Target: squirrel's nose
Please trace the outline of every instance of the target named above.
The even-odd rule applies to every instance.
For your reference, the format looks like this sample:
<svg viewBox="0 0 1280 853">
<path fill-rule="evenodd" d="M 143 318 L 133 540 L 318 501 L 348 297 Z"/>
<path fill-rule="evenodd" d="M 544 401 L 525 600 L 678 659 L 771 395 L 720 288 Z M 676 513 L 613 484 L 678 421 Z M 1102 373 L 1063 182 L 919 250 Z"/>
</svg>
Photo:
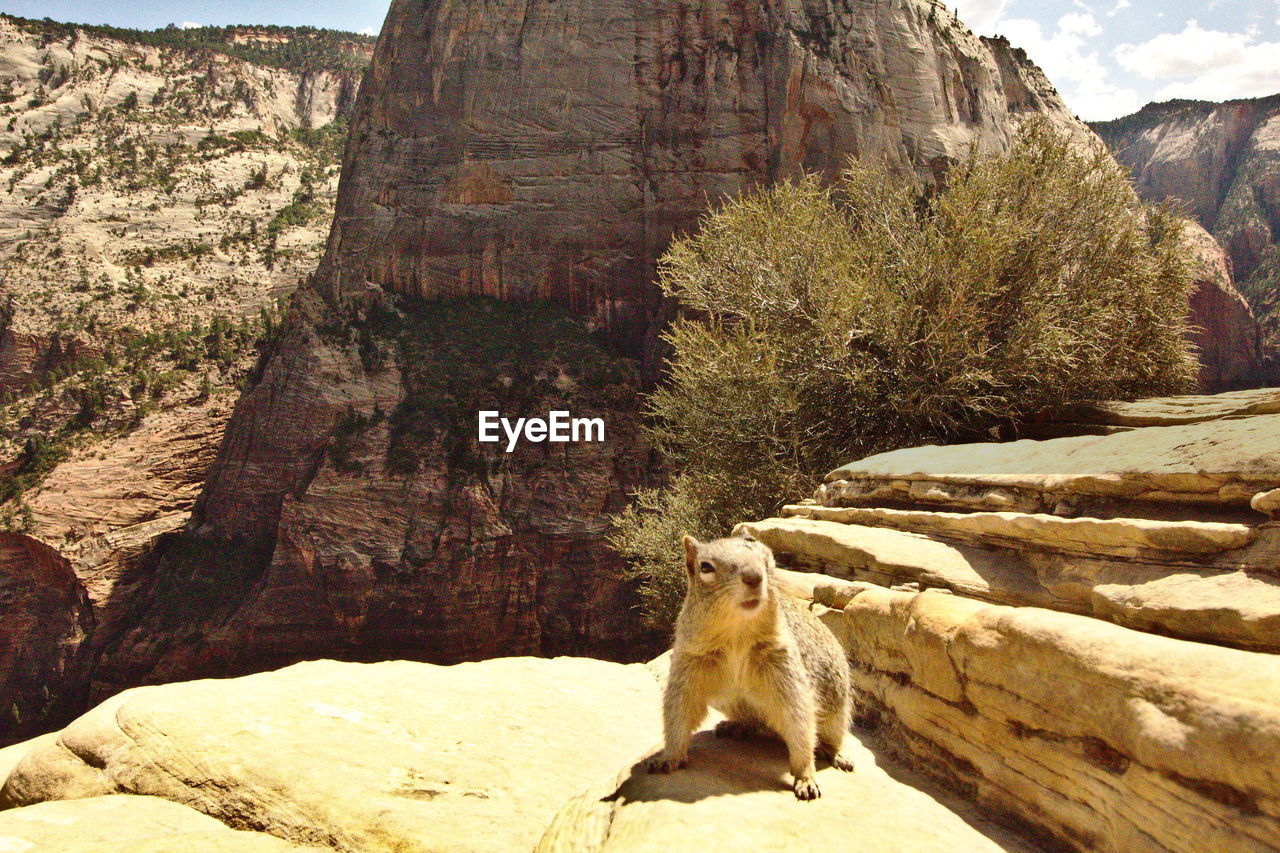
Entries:
<svg viewBox="0 0 1280 853">
<path fill-rule="evenodd" d="M 741 578 L 744 585 L 750 588 L 757 588 L 760 586 L 762 579 L 762 575 L 758 573 L 743 573 Z"/>
</svg>

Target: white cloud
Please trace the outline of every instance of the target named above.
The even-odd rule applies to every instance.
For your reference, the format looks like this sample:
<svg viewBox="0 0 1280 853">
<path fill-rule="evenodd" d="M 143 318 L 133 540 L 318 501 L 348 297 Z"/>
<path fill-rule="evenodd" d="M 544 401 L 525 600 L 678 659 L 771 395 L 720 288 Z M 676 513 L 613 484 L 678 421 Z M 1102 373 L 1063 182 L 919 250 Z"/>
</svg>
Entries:
<svg viewBox="0 0 1280 853">
<path fill-rule="evenodd" d="M 187 29 L 200 28 L 204 26 L 203 24 L 187 21 L 185 21 L 180 24 L 180 29 Z"/>
<path fill-rule="evenodd" d="M 379 33 L 379 28 L 370 26 L 365 28 L 358 31 L 358 34 L 368 36 L 377 36 Z"/>
<path fill-rule="evenodd" d="M 1123 44 L 1116 46 L 1115 57 L 1121 66 L 1148 79 L 1164 79 L 1198 74 L 1231 60 L 1252 40 L 1246 35 L 1203 30 L 1196 20 L 1189 20 L 1181 33 L 1163 33 L 1139 45 Z"/>
<path fill-rule="evenodd" d="M 1258 97 L 1280 93 L 1280 42 L 1258 42 L 1258 31 L 1231 33 L 1202 29 L 1196 20 L 1189 20 L 1180 33 L 1163 33 L 1139 45 L 1123 44 L 1116 47 L 1115 57 L 1122 67 L 1147 79 L 1171 81 L 1156 93 L 1156 99 L 1191 98 L 1217 101 L 1235 98 Z"/>
<path fill-rule="evenodd" d="M 1000 30 L 1014 45 L 1024 48 L 1031 59 L 1039 65 L 1061 94 L 1068 107 L 1087 120 L 1100 120 L 1113 118 L 1136 111 L 1145 103 L 1137 92 L 1111 82 L 1106 68 L 1095 51 L 1090 49 L 1089 40 L 1102 34 L 1102 27 L 1090 13 L 1070 12 L 1060 18 L 1053 33 L 1047 36 L 1038 22 L 1028 19 L 1011 19 L 1000 22 Z"/>
<path fill-rule="evenodd" d="M 1115 6 L 1106 14 L 1110 17 L 1113 17 L 1120 12 L 1130 8 L 1132 5 L 1131 0 L 1117 0 Z"/>
<path fill-rule="evenodd" d="M 1070 12 L 1058 20 L 1058 29 L 1060 36 L 1079 36 L 1083 38 L 1089 38 L 1102 33 L 1102 28 L 1091 13 Z"/>
<path fill-rule="evenodd" d="M 984 35 L 994 35 L 996 23 L 1012 0 L 951 0 L 952 5 L 957 9 L 959 18 L 975 32 Z"/>
</svg>

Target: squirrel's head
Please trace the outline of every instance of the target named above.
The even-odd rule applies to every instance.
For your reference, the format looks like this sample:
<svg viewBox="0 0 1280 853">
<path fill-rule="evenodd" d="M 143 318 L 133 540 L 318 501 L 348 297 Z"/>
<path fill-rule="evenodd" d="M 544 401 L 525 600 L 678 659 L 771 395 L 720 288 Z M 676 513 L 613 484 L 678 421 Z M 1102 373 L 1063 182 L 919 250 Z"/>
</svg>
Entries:
<svg viewBox="0 0 1280 853">
<path fill-rule="evenodd" d="M 689 595 L 698 599 L 707 600 L 719 606 L 750 614 L 760 612 L 771 597 L 769 570 L 774 566 L 774 558 L 769 548 L 749 536 L 738 536 L 702 542 L 691 536 L 684 536 L 683 541 L 688 577 Z"/>
</svg>

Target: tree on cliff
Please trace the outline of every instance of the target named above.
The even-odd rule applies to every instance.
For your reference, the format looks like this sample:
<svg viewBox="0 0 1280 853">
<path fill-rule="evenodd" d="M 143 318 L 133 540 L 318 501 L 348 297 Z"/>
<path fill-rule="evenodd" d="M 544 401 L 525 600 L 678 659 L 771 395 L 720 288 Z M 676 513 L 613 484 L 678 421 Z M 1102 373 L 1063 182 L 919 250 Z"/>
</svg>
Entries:
<svg viewBox="0 0 1280 853">
<path fill-rule="evenodd" d="M 1042 123 L 1031 123 L 1002 158 L 971 157 L 952 169 L 944 186 L 933 190 L 874 164 L 854 163 L 832 189 L 810 178 L 741 197 L 705 219 L 698 234 L 676 241 L 661 263 L 661 287 L 688 310 L 665 334 L 673 352 L 668 379 L 650 398 L 651 436 L 677 473 L 667 490 L 645 493 L 619 517 L 615 543 L 641 579 L 650 619 L 669 625 L 684 591 L 678 535 L 721 535 L 736 521 L 761 517 L 812 491 L 815 477 L 851 459 L 903 446 L 959 440 L 1053 407 L 1086 401 L 1179 392 L 1189 388 L 1197 369 L 1185 337 L 1192 272 L 1175 215 L 1137 202 L 1126 175 L 1105 151 L 1080 152 Z"/>
</svg>

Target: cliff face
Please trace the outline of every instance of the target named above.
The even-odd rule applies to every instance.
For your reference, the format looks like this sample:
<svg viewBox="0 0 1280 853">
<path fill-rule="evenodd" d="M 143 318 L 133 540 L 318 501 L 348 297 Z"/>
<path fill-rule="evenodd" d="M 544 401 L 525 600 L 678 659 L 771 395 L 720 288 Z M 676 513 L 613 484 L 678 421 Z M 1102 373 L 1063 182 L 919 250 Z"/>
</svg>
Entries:
<svg viewBox="0 0 1280 853">
<path fill-rule="evenodd" d="M 974 36 L 947 12 L 926 2 L 871 3 L 641 2 L 554 3 L 507 0 L 486 4 L 394 3 L 389 13 L 353 130 L 348 171 L 319 289 L 332 299 L 374 284 L 390 292 L 426 296 L 484 294 L 506 299 L 551 299 L 634 344 L 655 313 L 654 263 L 675 232 L 691 227 L 709 204 L 760 183 L 809 171 L 835 176 L 851 153 L 881 157 L 898 166 L 934 174 L 973 145 L 999 152 L 1013 129 L 1007 94 L 1042 93 L 1032 107 L 1085 134 L 1035 69 Z"/>
<path fill-rule="evenodd" d="M 658 310 L 655 262 L 671 238 L 721 197 L 807 169 L 834 175 L 850 154 L 873 155 L 930 177 L 970 148 L 1003 151 L 1021 115 L 1048 109 L 1055 122 L 1087 137 L 1038 72 L 999 43 L 984 44 L 943 10 L 924 3 L 624 3 L 614 2 L 393 3 L 358 102 L 327 253 L 312 281 L 300 291 L 256 385 L 240 401 L 191 528 L 138 580 L 140 593 L 96 674 L 100 687 L 261 668 L 309 656 L 457 661 L 500 654 L 579 652 L 637 660 L 663 640 L 642 635 L 621 566 L 605 544 L 609 513 L 625 505 L 629 490 L 657 482 L 650 453 L 637 436 L 638 401 Z M 511 455 L 474 441 L 480 407 L 517 417 L 559 409 L 606 418 L 607 442 L 575 445 L 522 444 Z"/>
<path fill-rule="evenodd" d="M 1123 163 L 1132 170 L 1139 195 L 1153 201 L 1171 200 L 1184 204 L 1200 224 L 1214 235 L 1230 256 L 1236 284 L 1262 322 L 1268 348 L 1273 351 L 1280 342 L 1280 95 L 1270 98 L 1218 104 L 1186 101 L 1149 105 L 1135 115 L 1093 126 Z"/>
<path fill-rule="evenodd" d="M 4 724 L 0 729 L 0 744 L 39 734 L 54 724 L 66 721 L 84 700 L 90 656 L 85 640 L 95 626 L 88 595 L 70 565 L 57 551 L 30 537 L 8 532 L 0 533 L 0 649 L 0 695 L 4 695 Z"/>
</svg>

